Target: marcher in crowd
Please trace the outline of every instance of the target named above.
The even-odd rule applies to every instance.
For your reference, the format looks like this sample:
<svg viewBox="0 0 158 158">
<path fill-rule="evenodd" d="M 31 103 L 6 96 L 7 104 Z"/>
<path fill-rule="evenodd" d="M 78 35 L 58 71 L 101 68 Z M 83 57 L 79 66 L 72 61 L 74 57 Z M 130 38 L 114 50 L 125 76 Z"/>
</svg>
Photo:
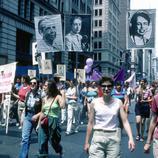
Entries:
<svg viewBox="0 0 158 158">
<path fill-rule="evenodd" d="M 18 95 L 14 93 L 11 94 L 18 99 L 18 116 L 20 124 L 19 129 L 23 128 L 22 127 L 24 115 L 23 116 L 25 107 L 25 101 L 26 95 L 30 90 L 30 84 L 29 86 L 30 82 L 30 77 L 26 75 L 24 75 L 24 77 L 23 75 L 21 79 L 22 85 L 22 86 L 19 90 Z"/>
<path fill-rule="evenodd" d="M 84 90 L 82 90 L 85 96 L 84 101 L 84 106 L 87 106 L 87 110 L 88 116 L 89 117 L 90 108 L 92 100 L 98 96 L 98 87 L 97 87 L 95 82 L 92 82 L 88 81 L 87 80 L 86 85 L 83 89 Z"/>
<path fill-rule="evenodd" d="M 57 90 L 56 82 L 54 81 L 46 81 L 44 84 L 44 90 L 46 94 L 46 96 L 43 100 L 42 111 L 40 112 L 38 124 L 37 128 L 38 132 L 39 153 L 39 157 L 42 158 L 48 158 L 48 139 L 55 150 L 55 151 L 61 155 L 62 155 L 62 146 L 59 144 L 61 143 L 55 144 L 55 148 L 52 139 L 54 139 L 52 136 L 52 135 L 58 127 L 59 129 L 59 123 L 60 109 L 63 108 L 64 108 L 65 102 L 65 95 L 60 93 L 58 89 Z M 48 116 L 48 127 L 44 128 L 45 127 L 41 126 L 41 122 L 42 118 L 46 115 Z"/>
<path fill-rule="evenodd" d="M 54 79 L 56 83 L 58 90 L 63 94 L 67 93 L 66 92 L 65 88 L 61 81 L 60 80 L 61 76 L 57 73 L 54 74 Z M 64 106 L 65 108 L 62 108 L 61 111 L 61 122 L 59 123 L 64 124 L 66 121 L 66 105 Z"/>
<path fill-rule="evenodd" d="M 127 93 L 122 84 L 120 81 L 117 81 L 115 85 L 115 89 L 114 87 L 111 93 L 111 95 L 115 98 L 117 98 L 121 100 L 124 106 L 124 109 L 127 114 L 128 110 L 129 100 Z"/>
<path fill-rule="evenodd" d="M 68 104 L 67 115 L 68 115 L 67 118 L 67 122 L 66 135 L 70 135 L 71 134 L 75 131 L 76 132 L 78 132 L 79 123 L 78 116 L 78 109 L 77 100 L 78 98 L 76 88 L 75 81 L 73 80 L 72 82 L 72 80 L 68 83 L 70 83 L 70 87 L 68 88 L 66 92 L 66 96 Z M 73 121 L 75 124 L 75 128 L 73 132 L 73 129 Z"/>
<path fill-rule="evenodd" d="M 151 102 L 152 96 L 151 90 L 147 87 L 147 83 L 148 84 L 146 79 L 145 78 L 140 80 L 140 85 L 136 90 L 136 103 L 135 107 L 136 121 L 136 125 L 137 133 L 136 140 L 139 141 L 144 141 L 144 132 L 145 128 L 146 118 L 149 118 L 150 116 L 150 107 L 149 103 Z"/>
<path fill-rule="evenodd" d="M 30 85 L 31 89 L 29 93 L 28 91 L 25 101 L 25 114 L 23 122 L 22 133 L 21 149 L 20 151 L 19 158 L 28 158 L 29 150 L 31 140 L 31 135 L 33 128 L 36 129 L 36 126 L 38 122 L 37 117 L 38 114 L 41 110 L 42 102 L 41 93 L 38 88 L 39 88 L 39 86 L 37 81 L 35 78 L 30 81 L 31 84 Z"/>
<path fill-rule="evenodd" d="M 132 88 L 129 83 L 130 82 L 125 82 L 124 85 L 125 90 L 129 100 L 129 105 L 131 105 L 131 99 L 135 98 L 134 97 L 134 92 Z M 129 112 L 129 107 L 127 106 L 126 110 L 125 108 L 126 112 Z"/>
<path fill-rule="evenodd" d="M 100 82 L 103 92 L 103 96 L 98 98 L 94 99 L 90 107 L 90 115 L 88 123 L 86 136 L 85 141 L 84 149 L 89 153 L 89 158 L 120 158 L 121 156 L 120 150 L 121 144 L 121 130 L 119 127 L 119 117 L 120 117 L 123 123 L 123 125 L 126 131 L 129 138 L 128 144 L 128 148 L 132 151 L 134 150 L 135 146 L 132 134 L 131 128 L 128 121 L 127 116 L 124 110 L 123 104 L 120 99 L 111 97 L 111 92 L 113 88 L 114 84 L 114 83 L 112 79 L 108 77 L 102 77 L 101 84 Z M 93 134 L 91 144 L 90 146 L 89 142 L 92 133 L 92 129 L 94 131 Z"/>
<path fill-rule="evenodd" d="M 144 149 L 145 153 L 149 153 L 149 152 L 151 145 L 153 139 L 153 152 L 154 158 L 158 158 L 158 94 L 156 94 L 153 98 L 151 107 L 152 115 L 149 128 L 147 140 L 145 144 Z"/>
</svg>

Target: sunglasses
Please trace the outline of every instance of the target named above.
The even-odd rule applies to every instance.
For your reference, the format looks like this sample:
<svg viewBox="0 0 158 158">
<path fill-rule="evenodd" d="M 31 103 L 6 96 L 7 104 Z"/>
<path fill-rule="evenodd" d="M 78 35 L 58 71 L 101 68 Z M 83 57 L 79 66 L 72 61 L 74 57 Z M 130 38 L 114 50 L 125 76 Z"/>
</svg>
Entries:
<svg viewBox="0 0 158 158">
<path fill-rule="evenodd" d="M 112 88 L 112 85 L 110 84 L 108 85 L 101 85 L 102 88 Z"/>
<path fill-rule="evenodd" d="M 31 84 L 35 84 L 36 86 L 37 82 L 31 82 Z"/>
</svg>

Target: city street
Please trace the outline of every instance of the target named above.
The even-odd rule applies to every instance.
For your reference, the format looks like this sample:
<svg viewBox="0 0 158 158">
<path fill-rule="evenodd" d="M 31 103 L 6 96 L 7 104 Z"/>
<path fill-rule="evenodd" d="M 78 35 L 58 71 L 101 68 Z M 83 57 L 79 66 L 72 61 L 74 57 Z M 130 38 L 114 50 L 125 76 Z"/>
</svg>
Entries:
<svg viewBox="0 0 158 158">
<path fill-rule="evenodd" d="M 0 158 L 18 158 L 19 149 L 20 149 L 21 134 L 21 130 L 14 126 L 9 126 L 9 131 L 7 135 L 5 133 L 5 129 L 4 127 L 0 127 Z M 65 126 L 62 127 L 62 143 L 64 150 L 64 154 L 63 158 L 85 158 L 89 156 L 83 151 L 84 138 L 85 138 L 86 125 L 82 125 L 80 129 L 80 132 L 69 136 L 65 136 Z M 127 136 L 123 130 L 122 137 L 122 158 L 152 158 L 152 150 L 151 153 L 147 155 L 143 153 L 143 147 L 144 143 L 142 142 L 136 142 L 136 148 L 134 152 L 130 152 L 128 149 L 127 140 Z M 36 158 L 37 156 L 38 146 L 37 141 L 37 137 L 35 133 L 33 133 L 32 136 L 29 158 Z M 134 136 L 135 138 L 136 134 L 135 124 L 134 117 L 134 106 L 131 106 L 130 109 L 129 119 L 131 124 Z M 50 154 L 49 158 L 58 158 L 59 156 L 55 153 L 51 147 L 49 148 Z"/>
</svg>

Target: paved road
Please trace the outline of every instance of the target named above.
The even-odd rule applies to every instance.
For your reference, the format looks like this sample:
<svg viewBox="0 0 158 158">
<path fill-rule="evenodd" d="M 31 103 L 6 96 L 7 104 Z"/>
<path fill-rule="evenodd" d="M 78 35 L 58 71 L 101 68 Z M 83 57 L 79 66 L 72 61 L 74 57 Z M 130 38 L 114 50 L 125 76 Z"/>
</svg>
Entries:
<svg viewBox="0 0 158 158">
<path fill-rule="evenodd" d="M 19 153 L 21 137 L 21 130 L 14 126 L 9 126 L 9 131 L 7 135 L 5 133 L 5 129 L 4 127 L 0 127 L 0 158 L 17 158 Z M 85 158 L 88 156 L 84 153 L 83 149 L 84 139 L 85 137 L 86 125 L 82 125 L 80 132 L 70 136 L 65 136 L 65 126 L 62 127 L 63 132 L 62 133 L 62 144 L 64 148 L 64 154 L 63 158 Z M 136 149 L 135 151 L 131 153 L 128 149 L 127 144 L 127 140 L 128 142 L 127 136 L 123 130 L 122 139 L 122 158 L 153 158 L 152 153 L 151 153 L 147 155 L 143 153 L 143 147 L 144 143 L 142 142 L 136 142 Z M 33 133 L 32 136 L 29 158 L 36 158 L 37 152 L 38 150 L 37 137 L 35 133 Z M 132 127 L 134 138 L 136 135 L 135 123 L 134 112 L 134 107 L 133 105 L 130 109 L 129 120 Z M 50 146 L 50 158 L 58 158 L 58 155 L 54 153 L 53 149 Z"/>
</svg>

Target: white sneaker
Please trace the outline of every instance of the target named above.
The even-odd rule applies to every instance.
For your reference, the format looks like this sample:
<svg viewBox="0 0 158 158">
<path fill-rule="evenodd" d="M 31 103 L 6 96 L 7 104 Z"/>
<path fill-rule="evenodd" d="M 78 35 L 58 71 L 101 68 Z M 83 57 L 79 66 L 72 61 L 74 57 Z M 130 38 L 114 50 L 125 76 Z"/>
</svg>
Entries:
<svg viewBox="0 0 158 158">
<path fill-rule="evenodd" d="M 21 127 L 20 125 L 18 129 L 22 129 L 22 125 Z"/>
<path fill-rule="evenodd" d="M 16 122 L 16 126 L 19 126 L 21 124 L 17 123 Z"/>
<path fill-rule="evenodd" d="M 78 133 L 79 131 L 79 127 L 76 127 L 75 129 L 75 133 Z"/>
</svg>

